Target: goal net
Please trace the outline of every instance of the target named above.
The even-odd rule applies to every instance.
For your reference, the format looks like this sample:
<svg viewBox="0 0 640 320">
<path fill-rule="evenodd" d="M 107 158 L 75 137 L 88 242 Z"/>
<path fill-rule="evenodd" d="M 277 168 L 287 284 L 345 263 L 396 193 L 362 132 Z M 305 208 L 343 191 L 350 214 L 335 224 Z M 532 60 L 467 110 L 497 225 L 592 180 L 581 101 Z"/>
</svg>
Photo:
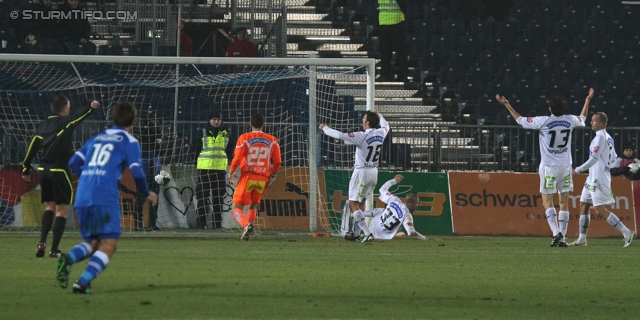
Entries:
<svg viewBox="0 0 640 320">
<path fill-rule="evenodd" d="M 49 103 L 56 95 L 65 95 L 71 101 L 71 116 L 97 99 L 102 105 L 74 131 L 74 148 L 79 149 L 86 140 L 110 126 L 111 108 L 120 100 L 136 104 L 140 119 L 131 132 L 141 142 L 142 158 L 150 188 L 159 194 L 158 208 L 151 208 L 135 191 L 135 183 L 128 172 L 124 172 L 120 183 L 123 232 L 156 232 L 211 233 L 240 232 L 239 226 L 231 214 L 234 187 L 225 179 L 225 193 L 222 198 L 196 195 L 201 178 L 196 167 L 198 145 L 202 143 L 202 134 L 216 111 L 222 114 L 222 127 L 229 128 L 232 144 L 240 134 L 251 131 L 249 123 L 252 114 L 259 113 L 265 116 L 266 123 L 264 131 L 278 138 L 282 152 L 283 164 L 275 183 L 265 194 L 260 205 L 255 226 L 258 232 L 322 232 L 339 233 L 342 212 L 355 150 L 323 134 L 317 127 L 321 122 L 343 132 L 359 130 L 363 111 L 373 108 L 373 59 L 265 58 L 200 58 L 98 56 L 0 55 L 0 127 L 2 131 L 0 154 L 0 231 L 39 231 L 44 206 L 41 202 L 37 170 L 33 170 L 30 184 L 22 179 L 20 168 L 38 123 L 51 114 Z M 67 228 L 78 228 L 73 209 L 70 205 Z M 167 183 L 159 184 L 154 178 L 163 169 L 170 177 Z M 33 162 L 34 169 L 39 165 L 39 155 Z M 77 177 L 72 184 L 77 187 Z"/>
</svg>

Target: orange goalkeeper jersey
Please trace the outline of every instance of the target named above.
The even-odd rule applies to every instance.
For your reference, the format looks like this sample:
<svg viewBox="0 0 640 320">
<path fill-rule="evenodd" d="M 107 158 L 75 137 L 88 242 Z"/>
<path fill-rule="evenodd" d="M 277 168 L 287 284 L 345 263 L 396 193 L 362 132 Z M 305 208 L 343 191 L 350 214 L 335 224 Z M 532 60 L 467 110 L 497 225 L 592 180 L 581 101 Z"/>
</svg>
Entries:
<svg viewBox="0 0 640 320">
<path fill-rule="evenodd" d="M 278 172 L 281 162 L 280 148 L 277 140 L 274 136 L 258 131 L 252 131 L 241 135 L 238 139 L 233 160 L 230 166 L 230 172 L 235 172 L 239 165 L 242 173 L 251 173 L 268 177 L 273 173 Z"/>
</svg>

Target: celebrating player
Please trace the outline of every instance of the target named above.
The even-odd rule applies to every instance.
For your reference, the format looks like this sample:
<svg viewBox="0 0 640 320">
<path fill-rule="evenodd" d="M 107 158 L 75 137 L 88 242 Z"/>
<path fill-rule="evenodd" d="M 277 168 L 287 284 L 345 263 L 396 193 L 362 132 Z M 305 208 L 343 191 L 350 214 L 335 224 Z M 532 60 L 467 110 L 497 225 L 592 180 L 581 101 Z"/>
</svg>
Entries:
<svg viewBox="0 0 640 320">
<path fill-rule="evenodd" d="M 264 117 L 260 114 L 254 114 L 250 120 L 252 131 L 241 135 L 238 139 L 230 169 L 229 183 L 234 185 L 236 176 L 236 168 L 240 167 L 241 176 L 235 189 L 233 198 L 234 208 L 233 215 L 238 222 L 244 229 L 240 240 L 249 241 L 249 235 L 253 230 L 259 204 L 265 189 L 270 187 L 273 183 L 281 164 L 280 148 L 277 139 L 273 136 L 262 132 L 264 125 Z M 246 217 L 243 210 L 246 205 L 250 206 Z"/>
<path fill-rule="evenodd" d="M 389 130 L 388 124 L 382 115 L 374 111 L 366 111 L 362 119 L 362 124 L 364 131 L 357 132 L 343 133 L 331 128 L 324 124 L 320 124 L 318 128 L 327 135 L 334 138 L 343 140 L 345 144 L 356 146 L 355 164 L 355 168 L 350 180 L 348 205 L 358 226 L 365 232 L 365 236 L 362 241 L 367 242 L 372 240 L 373 236 L 366 223 L 363 212 L 365 208 L 365 202 L 367 198 L 372 197 L 372 192 L 377 182 L 378 167 L 382 145 Z"/>
<path fill-rule="evenodd" d="M 586 235 L 590 220 L 589 209 L 593 205 L 597 215 L 622 233 L 624 237 L 624 247 L 628 247 L 632 243 L 635 233 L 626 227 L 614 213 L 609 211 L 605 206 L 611 205 L 615 202 L 612 195 L 611 188 L 611 177 L 610 170 L 616 161 L 617 155 L 614 148 L 614 143 L 612 137 L 607 133 L 606 128 L 608 120 L 607 115 L 603 112 L 598 112 L 592 115 L 591 124 L 592 130 L 597 132 L 589 147 L 589 159 L 579 167 L 577 167 L 573 173 L 579 173 L 588 169 L 589 173 L 580 198 L 580 205 L 581 213 L 579 221 L 579 236 L 577 240 L 569 245 L 576 246 L 587 245 Z"/>
<path fill-rule="evenodd" d="M 71 183 L 71 177 L 68 162 L 73 154 L 72 138 L 74 129 L 101 104 L 94 100 L 89 107 L 83 109 L 73 117 L 69 117 L 71 105 L 68 99 L 64 96 L 57 96 L 49 103 L 53 114 L 39 124 L 36 133 L 32 139 L 22 165 L 22 176 L 25 181 L 30 181 L 31 163 L 37 152 L 42 148 L 43 154 L 38 169 L 41 187 L 41 201 L 46 203 L 46 207 L 42 216 L 40 241 L 36 251 L 36 257 L 44 257 L 48 232 L 53 228 L 53 239 L 49 257 L 57 257 L 60 252 L 58 248 L 66 225 L 67 207 L 73 200 L 73 189 Z"/>
<path fill-rule="evenodd" d="M 549 103 L 549 110 L 552 116 L 523 117 L 513 109 L 505 97 L 496 94 L 497 101 L 504 105 L 516 122 L 526 129 L 534 129 L 539 130 L 539 145 L 541 156 L 541 161 L 539 166 L 540 190 L 545 211 L 545 217 L 552 231 L 552 237 L 551 247 L 566 247 L 566 236 L 569 218 L 568 203 L 568 197 L 573 188 L 572 172 L 571 139 L 573 128 L 577 126 L 584 126 L 590 102 L 594 92 L 591 87 L 585 101 L 580 116 L 565 115 L 566 105 L 565 100 L 558 96 L 552 97 Z M 553 196 L 555 192 L 559 193 L 559 214 L 556 213 Z"/>
<path fill-rule="evenodd" d="M 126 102 L 118 102 L 113 109 L 113 127 L 102 132 L 89 140 L 85 144 L 70 160 L 69 165 L 80 178 L 78 186 L 78 193 L 75 207 L 80 225 L 80 235 L 85 241 L 77 244 L 66 254 L 60 254 L 58 261 L 57 277 L 60 287 L 66 288 L 71 265 L 90 257 L 91 258 L 85 270 L 73 286 L 73 293 L 92 294 L 90 283 L 106 268 L 116 249 L 121 227 L 120 193 L 118 187 L 122 171 L 129 167 L 137 188 L 153 206 L 157 201 L 157 194 L 149 191 L 143 169 L 139 160 L 141 156 L 140 144 L 130 133 L 136 117 L 136 109 L 133 104 Z"/>
<path fill-rule="evenodd" d="M 401 225 L 403 225 L 409 236 L 421 240 L 427 240 L 427 237 L 417 232 L 414 227 L 411 212 L 417 208 L 418 204 L 418 197 L 414 194 L 408 194 L 406 197 L 406 204 L 399 198 L 388 191 L 390 187 L 399 183 L 403 180 L 403 175 L 398 175 L 381 186 L 379 199 L 387 204 L 386 208 L 377 208 L 365 211 L 364 216 L 373 218 L 369 223 L 368 227 L 375 239 L 389 240 L 395 238 L 404 238 L 406 234 L 398 231 Z M 360 227 L 356 223 L 352 232 L 345 236 L 346 240 L 356 241 L 359 237 L 360 231 Z M 349 210 L 345 210 L 346 215 L 350 214 Z"/>
</svg>

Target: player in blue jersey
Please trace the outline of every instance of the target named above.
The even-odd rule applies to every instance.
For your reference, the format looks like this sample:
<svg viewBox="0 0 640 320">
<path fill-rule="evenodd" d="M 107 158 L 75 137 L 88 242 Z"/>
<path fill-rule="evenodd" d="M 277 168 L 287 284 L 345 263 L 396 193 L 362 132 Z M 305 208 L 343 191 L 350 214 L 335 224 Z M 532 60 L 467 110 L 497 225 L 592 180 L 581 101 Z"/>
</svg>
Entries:
<svg viewBox="0 0 640 320">
<path fill-rule="evenodd" d="M 113 109 L 113 127 L 104 131 L 87 141 L 83 147 L 72 156 L 69 165 L 74 173 L 80 177 L 76 199 L 74 206 L 80 225 L 80 235 L 85 241 L 76 245 L 66 254 L 60 254 L 58 261 L 57 277 L 60 287 L 67 288 L 69 273 L 72 265 L 90 257 L 87 267 L 73 286 L 73 293 L 92 294 L 90 282 L 105 269 L 116 249 L 121 227 L 120 193 L 118 187 L 122 171 L 126 168 L 130 169 L 138 191 L 155 206 L 158 195 L 149 191 L 140 161 L 141 153 L 140 144 L 130 133 L 137 114 L 135 106 L 127 102 L 118 102 Z"/>
</svg>

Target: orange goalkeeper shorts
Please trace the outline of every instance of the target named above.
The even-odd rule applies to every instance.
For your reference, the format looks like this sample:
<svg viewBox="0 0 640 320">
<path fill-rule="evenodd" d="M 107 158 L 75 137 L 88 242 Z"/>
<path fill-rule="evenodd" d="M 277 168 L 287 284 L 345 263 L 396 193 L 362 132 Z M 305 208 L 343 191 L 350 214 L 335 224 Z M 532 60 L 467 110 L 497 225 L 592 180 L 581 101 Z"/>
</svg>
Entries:
<svg viewBox="0 0 640 320">
<path fill-rule="evenodd" d="M 234 204 L 245 205 L 249 205 L 255 203 L 259 203 L 266 188 L 268 180 L 268 177 L 257 175 L 248 174 L 244 173 L 240 178 L 234 192 L 233 201 Z"/>
</svg>

